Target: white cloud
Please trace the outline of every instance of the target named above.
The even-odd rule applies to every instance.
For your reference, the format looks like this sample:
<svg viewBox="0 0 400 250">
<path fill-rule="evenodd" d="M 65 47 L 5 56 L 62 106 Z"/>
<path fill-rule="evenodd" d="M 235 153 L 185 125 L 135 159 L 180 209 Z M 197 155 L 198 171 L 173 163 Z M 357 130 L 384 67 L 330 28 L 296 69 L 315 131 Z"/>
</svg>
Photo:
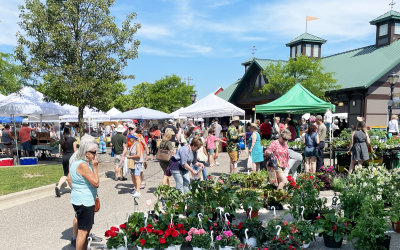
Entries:
<svg viewBox="0 0 400 250">
<path fill-rule="evenodd" d="M 137 36 L 140 37 L 138 38 L 143 37 L 151 39 L 158 39 L 162 37 L 169 37 L 173 35 L 173 34 L 170 29 L 166 28 L 166 27 L 154 25 L 144 24 L 142 22 L 141 27 L 137 32 Z"/>
</svg>

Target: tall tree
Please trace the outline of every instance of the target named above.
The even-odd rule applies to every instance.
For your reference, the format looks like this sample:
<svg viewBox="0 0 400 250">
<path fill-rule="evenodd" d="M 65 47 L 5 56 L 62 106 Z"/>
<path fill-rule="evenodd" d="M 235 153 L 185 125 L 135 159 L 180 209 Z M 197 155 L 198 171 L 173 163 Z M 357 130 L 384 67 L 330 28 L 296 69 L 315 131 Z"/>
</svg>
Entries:
<svg viewBox="0 0 400 250">
<path fill-rule="evenodd" d="M 25 35 L 17 33 L 18 45 L 15 50 L 17 58 L 21 61 L 25 71 L 40 77 L 44 80 L 37 88 L 47 96 L 47 100 L 79 106 L 79 121 L 80 131 L 84 131 L 83 112 L 85 106 L 95 107 L 106 112 L 112 102 L 113 93 L 120 88 L 119 81 L 135 76 L 124 74 L 123 69 L 127 66 L 128 60 L 137 58 L 137 49 L 140 43 L 138 40 L 134 40 L 134 35 L 141 26 L 137 23 L 132 23 L 136 17 L 136 13 L 129 13 L 119 29 L 115 22 L 115 18 L 110 15 L 110 9 L 114 4 L 116 0 L 48 0 L 44 2 L 40 0 L 25 0 L 25 6 L 19 6 L 21 20 L 19 24 Z"/>
<path fill-rule="evenodd" d="M 29 77 L 24 76 L 22 72 L 22 66 L 15 63 L 15 59 L 12 54 L 4 53 L 0 52 L 0 93 L 4 95 L 8 95 L 9 94 L 18 91 L 21 87 L 27 85 L 31 85 L 28 83 Z"/>
<path fill-rule="evenodd" d="M 327 91 L 340 89 L 341 85 L 336 84 L 337 80 L 333 78 L 333 73 L 325 72 L 320 59 L 309 58 L 303 54 L 295 59 L 291 58 L 286 63 L 279 62 L 276 64 L 269 64 L 262 73 L 268 78 L 268 84 L 265 84 L 261 91 L 268 94 L 273 89 L 275 93 L 284 94 L 293 87 L 296 83 L 300 83 L 305 88 L 318 97 L 326 100 L 325 93 Z"/>
<path fill-rule="evenodd" d="M 132 101 L 132 107 L 136 108 L 143 107 L 151 108 L 157 110 L 169 113 L 174 111 L 179 108 L 187 106 L 191 104 L 190 95 L 195 91 L 193 86 L 189 86 L 178 76 L 172 73 L 172 75 L 164 77 L 158 80 L 151 84 L 146 82 L 144 82 L 133 87 L 129 94 Z"/>
</svg>

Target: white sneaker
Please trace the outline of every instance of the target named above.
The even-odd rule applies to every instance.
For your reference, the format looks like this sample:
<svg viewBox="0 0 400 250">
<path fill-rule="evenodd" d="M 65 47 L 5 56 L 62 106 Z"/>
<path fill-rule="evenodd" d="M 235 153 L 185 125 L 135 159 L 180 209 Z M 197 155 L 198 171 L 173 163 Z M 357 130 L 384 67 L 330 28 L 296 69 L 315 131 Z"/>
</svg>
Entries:
<svg viewBox="0 0 400 250">
<path fill-rule="evenodd" d="M 215 165 L 219 166 L 221 164 L 216 161 L 215 164 Z"/>
<path fill-rule="evenodd" d="M 141 196 L 141 193 L 136 192 L 136 193 L 131 196 L 133 197 L 137 197 Z"/>
</svg>

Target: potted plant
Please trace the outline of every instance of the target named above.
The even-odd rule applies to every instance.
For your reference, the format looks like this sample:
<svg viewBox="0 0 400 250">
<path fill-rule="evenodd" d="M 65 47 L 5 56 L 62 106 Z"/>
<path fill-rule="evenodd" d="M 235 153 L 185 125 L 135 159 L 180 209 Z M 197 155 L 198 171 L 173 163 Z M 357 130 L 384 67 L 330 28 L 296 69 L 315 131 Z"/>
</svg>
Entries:
<svg viewBox="0 0 400 250">
<path fill-rule="evenodd" d="M 400 201 L 400 197 L 398 197 L 392 200 L 392 205 L 390 209 L 390 217 L 393 229 L 395 232 L 400 233 Z"/>
<path fill-rule="evenodd" d="M 278 190 L 277 191 L 276 186 L 270 184 L 263 188 L 264 198 L 264 207 L 268 209 L 271 209 L 271 207 L 275 207 L 276 210 L 281 210 L 283 209 L 283 205 L 287 203 L 290 199 L 292 195 L 289 195 L 288 191 L 281 189 L 283 190 Z"/>
<path fill-rule="evenodd" d="M 241 199 L 244 211 L 245 209 L 246 211 L 246 216 L 249 217 L 253 218 L 258 217 L 258 213 L 259 209 L 263 206 L 263 194 L 261 190 L 244 189 L 241 193 Z M 250 209 L 251 211 L 251 216 L 250 213 Z"/>
<path fill-rule="evenodd" d="M 315 240 L 315 232 L 316 228 L 308 221 L 302 220 L 300 220 L 295 223 L 293 228 L 296 228 L 297 232 L 292 235 L 296 238 L 296 240 L 302 244 L 303 248 L 308 248 L 311 242 Z"/>
<path fill-rule="evenodd" d="M 161 229 L 157 230 L 156 231 L 150 223 L 147 227 L 143 227 L 139 229 L 139 236 L 135 243 L 143 249 L 150 250 L 155 250 L 160 244 L 160 239 L 163 234 L 163 232 Z"/>
<path fill-rule="evenodd" d="M 188 236 L 186 236 L 185 241 L 193 247 L 193 250 L 196 250 L 209 249 L 211 244 L 211 239 L 209 234 L 203 229 L 202 228 L 200 229 L 192 227 L 188 232 Z"/>
<path fill-rule="evenodd" d="M 316 221 L 314 225 L 317 229 L 318 234 L 322 235 L 324 239 L 324 243 L 326 247 L 335 248 L 340 248 L 342 245 L 343 239 L 345 236 L 350 234 L 351 230 L 351 224 L 349 219 L 347 218 L 336 215 L 335 211 L 331 211 L 331 212 L 322 216 L 318 216 Z"/>
<path fill-rule="evenodd" d="M 140 235 L 139 230 L 146 225 L 145 218 L 145 214 L 142 212 L 138 212 L 131 214 L 128 219 L 127 228 L 127 236 L 131 236 L 128 239 L 128 243 L 135 243 L 139 236 Z M 147 219 L 147 224 L 150 225 L 150 224 L 154 223 L 153 219 L 149 216 Z"/>
<path fill-rule="evenodd" d="M 262 226 L 262 222 L 258 220 L 257 221 L 257 217 L 252 219 L 248 219 L 243 222 L 241 222 L 235 227 L 236 234 L 240 236 L 244 243 L 246 244 L 246 229 L 248 229 L 247 231 L 247 235 L 248 239 L 247 244 L 253 246 L 251 247 L 261 246 L 261 244 L 267 240 L 267 230 Z"/>
<path fill-rule="evenodd" d="M 125 250 L 126 250 L 127 242 L 125 241 L 126 231 L 126 225 L 124 224 L 119 225 L 121 226 L 112 227 L 108 230 L 105 233 L 105 235 L 107 242 L 106 244 L 108 249 Z"/>
<path fill-rule="evenodd" d="M 226 230 L 228 231 L 225 231 L 221 234 L 216 236 L 215 242 L 215 246 L 218 247 L 219 247 L 220 250 L 231 250 L 240 243 L 240 240 L 235 236 L 231 230 Z"/>
<path fill-rule="evenodd" d="M 159 239 L 160 247 L 165 249 L 168 250 L 179 250 L 181 249 L 181 245 L 186 242 L 185 238 L 187 235 L 187 231 L 184 230 L 184 226 L 182 223 L 178 223 L 175 227 L 174 223 L 171 223 L 163 233 L 161 238 Z"/>
</svg>

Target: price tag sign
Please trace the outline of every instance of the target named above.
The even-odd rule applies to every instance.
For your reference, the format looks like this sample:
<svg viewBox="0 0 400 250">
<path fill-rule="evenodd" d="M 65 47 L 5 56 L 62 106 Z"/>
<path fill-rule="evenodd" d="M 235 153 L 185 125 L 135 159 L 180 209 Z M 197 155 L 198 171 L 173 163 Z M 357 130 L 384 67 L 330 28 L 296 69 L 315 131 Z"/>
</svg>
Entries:
<svg viewBox="0 0 400 250">
<path fill-rule="evenodd" d="M 146 199 L 146 206 L 151 206 L 152 201 L 150 200 L 152 199 Z"/>
</svg>

